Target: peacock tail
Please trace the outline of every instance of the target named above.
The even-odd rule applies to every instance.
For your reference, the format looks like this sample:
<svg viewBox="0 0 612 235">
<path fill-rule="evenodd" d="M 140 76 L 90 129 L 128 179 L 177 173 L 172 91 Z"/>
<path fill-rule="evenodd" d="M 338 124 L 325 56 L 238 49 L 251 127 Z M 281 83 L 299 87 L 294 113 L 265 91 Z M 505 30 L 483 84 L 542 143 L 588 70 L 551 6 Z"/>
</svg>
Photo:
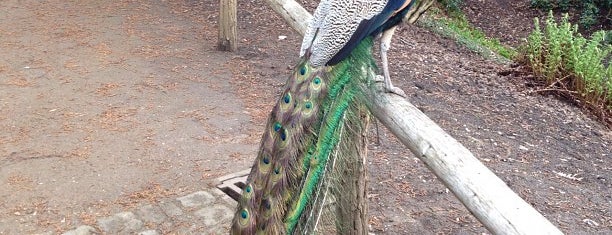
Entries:
<svg viewBox="0 0 612 235">
<path fill-rule="evenodd" d="M 343 218 L 365 208 L 345 202 L 347 192 L 353 192 L 358 185 L 349 177 L 357 171 L 362 171 L 355 166 L 363 166 L 361 157 L 365 144 L 363 136 L 366 128 L 369 115 L 364 103 L 364 90 L 370 76 L 368 66 L 376 67 L 371 55 L 372 39 L 367 38 L 343 61 L 333 66 L 311 67 L 307 55 L 300 61 L 287 81 L 279 99 L 270 113 L 257 156 L 254 162 L 238 205 L 231 229 L 231 234 L 282 234 L 311 233 L 317 230 L 317 224 L 334 222 L 337 232 L 352 229 L 352 222 L 334 218 Z M 323 210 L 327 207 L 336 209 Z M 331 219 L 322 218 L 327 216 Z"/>
</svg>

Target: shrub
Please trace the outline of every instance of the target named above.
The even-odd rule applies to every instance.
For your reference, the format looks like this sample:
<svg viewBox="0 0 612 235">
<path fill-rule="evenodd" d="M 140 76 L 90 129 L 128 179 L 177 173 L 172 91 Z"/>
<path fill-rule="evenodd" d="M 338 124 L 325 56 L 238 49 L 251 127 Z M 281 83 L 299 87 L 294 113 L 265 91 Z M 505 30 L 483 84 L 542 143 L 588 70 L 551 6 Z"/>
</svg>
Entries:
<svg viewBox="0 0 612 235">
<path fill-rule="evenodd" d="M 545 10 L 552 10 L 553 8 L 551 1 L 555 1 L 553 0 L 531 0 L 530 2 L 531 6 L 537 8 Z"/>
<path fill-rule="evenodd" d="M 439 3 L 443 6 L 450 12 L 456 12 L 460 11 L 461 4 L 463 3 L 463 0 L 438 0 Z"/>
<path fill-rule="evenodd" d="M 604 108 L 604 112 L 609 112 L 612 107 L 612 69 L 609 65 L 610 55 L 612 51 L 612 45 L 605 43 L 608 37 L 606 31 L 598 31 L 592 34 L 591 39 L 586 39 L 578 33 L 578 26 L 570 24 L 566 13 L 559 24 L 555 21 L 551 11 L 545 22 L 545 26 L 543 30 L 538 19 L 535 19 L 535 29 L 528 37 L 528 42 L 522 49 L 525 58 L 537 76 L 543 78 L 547 85 L 568 91 L 573 90 L 580 94 L 578 98 L 594 106 Z"/>
<path fill-rule="evenodd" d="M 584 28 L 589 28 L 597 23 L 597 20 L 599 11 L 598 7 L 594 4 L 592 0 L 586 0 L 588 1 L 584 1 L 583 7 L 579 22 L 581 26 L 586 27 Z"/>
<path fill-rule="evenodd" d="M 610 9 L 612 6 L 612 0 L 531 0 L 530 2 L 532 7 L 547 11 L 552 10 L 559 10 L 565 12 L 569 11 L 571 9 L 577 9 L 580 15 L 578 21 L 580 26 L 585 29 L 589 29 L 601 20 L 603 24 L 609 24 L 610 20 L 609 17 L 610 13 Z"/>
<path fill-rule="evenodd" d="M 433 12 L 438 12 L 431 16 L 423 16 L 417 23 L 422 26 L 428 28 L 434 32 L 443 36 L 454 40 L 459 44 L 464 46 L 470 50 L 481 55 L 486 58 L 501 62 L 508 62 L 514 58 L 518 53 L 514 48 L 505 46 L 497 39 L 488 37 L 481 31 L 470 24 L 461 12 L 456 12 L 452 14 L 454 16 L 448 16 L 441 14 L 434 9 L 438 8 L 434 8 Z"/>
</svg>

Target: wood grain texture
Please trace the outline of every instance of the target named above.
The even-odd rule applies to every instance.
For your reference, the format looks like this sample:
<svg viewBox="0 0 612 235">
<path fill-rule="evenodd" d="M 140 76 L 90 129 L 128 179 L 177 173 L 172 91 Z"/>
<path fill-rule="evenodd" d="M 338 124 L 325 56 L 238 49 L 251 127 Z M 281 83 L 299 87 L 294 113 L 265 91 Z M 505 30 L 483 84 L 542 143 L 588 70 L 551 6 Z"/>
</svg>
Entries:
<svg viewBox="0 0 612 235">
<path fill-rule="evenodd" d="M 219 30 L 218 45 L 219 50 L 226 51 L 236 51 L 237 47 L 237 0 L 220 0 Z"/>
</svg>

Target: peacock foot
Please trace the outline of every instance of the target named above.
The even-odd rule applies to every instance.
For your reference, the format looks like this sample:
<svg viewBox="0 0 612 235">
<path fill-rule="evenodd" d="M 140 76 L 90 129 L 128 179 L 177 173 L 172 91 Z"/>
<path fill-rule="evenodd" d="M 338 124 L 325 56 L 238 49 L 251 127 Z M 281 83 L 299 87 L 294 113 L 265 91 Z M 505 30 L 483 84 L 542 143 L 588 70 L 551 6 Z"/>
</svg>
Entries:
<svg viewBox="0 0 612 235">
<path fill-rule="evenodd" d="M 404 91 L 398 87 L 396 87 L 387 83 L 385 81 L 385 79 L 383 75 L 376 75 L 374 79 L 377 82 L 385 82 L 383 86 L 385 90 L 385 92 L 390 93 L 392 93 L 400 96 L 404 98 L 406 98 L 407 97 Z"/>
</svg>

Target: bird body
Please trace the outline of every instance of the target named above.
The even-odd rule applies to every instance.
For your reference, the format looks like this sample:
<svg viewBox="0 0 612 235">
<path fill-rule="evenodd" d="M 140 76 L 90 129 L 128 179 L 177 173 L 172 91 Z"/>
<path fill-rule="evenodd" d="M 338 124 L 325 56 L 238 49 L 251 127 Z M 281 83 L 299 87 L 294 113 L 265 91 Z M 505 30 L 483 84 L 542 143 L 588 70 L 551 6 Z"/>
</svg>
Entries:
<svg viewBox="0 0 612 235">
<path fill-rule="evenodd" d="M 360 137 L 365 125 L 359 115 L 367 109 L 362 101 L 363 91 L 368 76 L 364 74 L 363 66 L 373 66 L 371 54 L 372 40 L 366 39 L 346 59 L 334 66 L 311 67 L 307 58 L 303 58 L 287 81 L 279 99 L 270 113 L 257 156 L 254 162 L 238 205 L 232 224 L 232 234 L 292 234 L 312 230 L 318 222 L 312 215 L 318 215 L 329 192 L 343 192 L 348 190 L 336 188 L 335 180 L 342 178 L 338 171 L 352 166 L 345 162 L 357 147 L 356 136 Z"/>
<path fill-rule="evenodd" d="M 309 60 L 312 65 L 316 67 L 325 65 L 329 66 L 334 65 L 341 61 L 365 38 L 369 36 L 377 36 L 400 23 L 407 12 L 416 0 L 322 0 L 315 12 L 304 37 L 301 48 L 300 57 L 308 53 L 312 54 Z"/>
<path fill-rule="evenodd" d="M 414 0 L 322 0 L 317 9 L 305 35 L 300 54 L 301 60 L 294 69 L 268 119 L 259 150 L 237 207 L 231 230 L 231 234 L 288 234 L 313 232 L 318 223 L 324 201 L 329 197 L 341 202 L 342 193 L 350 188 L 337 180 L 343 177 L 342 168 L 352 168 L 349 155 L 358 153 L 360 133 L 365 129 L 360 115 L 365 109 L 363 91 L 368 75 L 363 68 L 376 65 L 371 56 L 372 39 L 382 32 L 391 31 L 399 23 Z M 336 227 L 342 231 L 344 221 L 336 221 Z M 386 69 L 386 57 L 383 57 L 383 68 Z M 386 79 L 389 72 L 385 71 Z"/>
</svg>

